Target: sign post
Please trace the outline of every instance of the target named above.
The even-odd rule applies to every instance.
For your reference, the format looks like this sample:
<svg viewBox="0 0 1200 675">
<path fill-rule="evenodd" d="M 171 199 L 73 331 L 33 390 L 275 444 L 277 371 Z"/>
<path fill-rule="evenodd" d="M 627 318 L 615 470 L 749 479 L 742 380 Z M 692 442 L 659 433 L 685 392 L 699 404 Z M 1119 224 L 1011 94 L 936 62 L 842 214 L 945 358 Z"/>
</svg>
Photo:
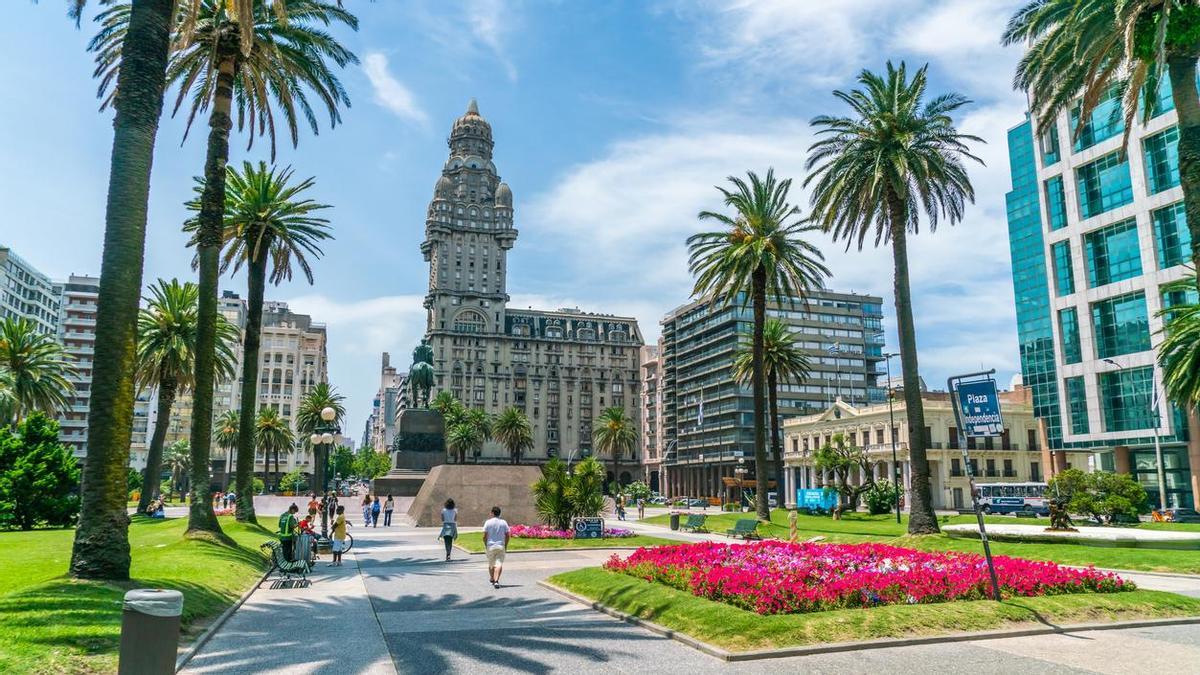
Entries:
<svg viewBox="0 0 1200 675">
<path fill-rule="evenodd" d="M 947 383 L 958 428 L 960 448 L 969 485 L 969 489 L 989 572 L 994 600 L 1001 601 L 1000 589 L 987 535 L 983 514 L 980 508 L 974 481 L 974 474 L 968 454 L 966 438 L 997 437 L 1003 435 L 1003 422 L 995 382 L 991 377 L 996 371 L 992 370 L 949 377 Z"/>
<path fill-rule="evenodd" d="M 603 518 L 597 517 L 580 517 L 575 519 L 573 523 L 574 533 L 574 538 L 579 539 L 599 539 L 604 537 L 604 523 Z"/>
</svg>

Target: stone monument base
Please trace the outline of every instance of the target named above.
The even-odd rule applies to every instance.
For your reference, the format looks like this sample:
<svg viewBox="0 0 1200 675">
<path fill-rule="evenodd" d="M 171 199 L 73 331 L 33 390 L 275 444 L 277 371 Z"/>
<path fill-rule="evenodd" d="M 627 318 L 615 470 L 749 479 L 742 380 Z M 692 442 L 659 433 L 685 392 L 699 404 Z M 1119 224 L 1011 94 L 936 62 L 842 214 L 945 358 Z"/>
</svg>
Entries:
<svg viewBox="0 0 1200 675">
<path fill-rule="evenodd" d="M 394 469 L 386 475 L 373 479 L 371 483 L 371 491 L 373 495 L 400 497 L 415 497 L 419 492 L 429 473 L 422 471 L 399 469 Z"/>
<path fill-rule="evenodd" d="M 490 509 L 498 505 L 502 510 L 502 517 L 511 524 L 540 524 L 530 487 L 541 477 L 540 467 L 521 465 L 467 465 L 445 464 L 432 468 L 407 512 L 417 527 L 435 527 L 441 525 L 441 512 L 447 497 L 455 500 L 458 511 L 458 524 L 463 528 L 480 527 L 491 516 Z"/>
</svg>

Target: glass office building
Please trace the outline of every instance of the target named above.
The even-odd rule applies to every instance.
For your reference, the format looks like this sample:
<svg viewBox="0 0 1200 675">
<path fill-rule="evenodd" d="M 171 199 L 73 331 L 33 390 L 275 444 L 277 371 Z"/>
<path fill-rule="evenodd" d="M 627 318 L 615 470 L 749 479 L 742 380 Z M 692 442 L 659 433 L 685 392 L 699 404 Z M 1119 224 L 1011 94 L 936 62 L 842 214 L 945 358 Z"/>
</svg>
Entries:
<svg viewBox="0 0 1200 675">
<path fill-rule="evenodd" d="M 1152 102 L 1153 118 L 1131 130 L 1127 152 L 1120 151 L 1125 130 L 1117 101 L 1107 97 L 1076 134 L 1080 122 L 1077 108 L 1061 115 L 1052 128 L 1039 135 L 1028 118 L 1007 133 L 1012 187 L 1006 199 L 1023 382 L 1033 390 L 1035 416 L 1044 421 L 1050 449 L 1092 451 L 1099 469 L 1128 471 L 1142 483 L 1154 504 L 1158 503 L 1157 467 L 1153 447 L 1156 429 L 1163 447 L 1168 506 L 1194 507 L 1192 473 L 1200 462 L 1200 440 L 1189 449 L 1186 415 L 1161 399 L 1162 375 L 1155 362 L 1155 348 L 1161 340 L 1162 310 L 1195 299 L 1195 293 L 1165 288 L 1169 283 L 1187 275 L 1191 244 L 1179 184 L 1176 119 L 1168 90 Z"/>
</svg>

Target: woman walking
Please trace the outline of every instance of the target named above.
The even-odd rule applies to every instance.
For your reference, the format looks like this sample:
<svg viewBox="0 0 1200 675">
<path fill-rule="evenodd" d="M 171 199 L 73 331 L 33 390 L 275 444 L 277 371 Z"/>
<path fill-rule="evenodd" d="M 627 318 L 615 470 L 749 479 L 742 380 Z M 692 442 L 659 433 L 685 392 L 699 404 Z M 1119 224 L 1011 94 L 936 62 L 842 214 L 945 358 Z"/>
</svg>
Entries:
<svg viewBox="0 0 1200 675">
<path fill-rule="evenodd" d="M 364 527 L 369 527 L 371 523 L 371 515 L 372 501 L 369 493 L 365 494 L 361 505 L 364 521 Z"/>
<path fill-rule="evenodd" d="M 457 510 L 453 499 L 446 499 L 442 513 L 442 527 L 439 537 L 444 540 L 446 555 L 445 561 L 450 561 L 453 542 L 457 537 Z"/>
<path fill-rule="evenodd" d="M 384 505 L 384 521 L 385 527 L 390 527 L 392 515 L 394 508 L 394 502 L 393 497 L 389 494 L 386 499 Z"/>
<path fill-rule="evenodd" d="M 379 497 L 376 495 L 371 506 L 371 517 L 370 522 L 372 526 L 377 528 L 380 514 L 381 512 L 381 503 Z"/>
</svg>

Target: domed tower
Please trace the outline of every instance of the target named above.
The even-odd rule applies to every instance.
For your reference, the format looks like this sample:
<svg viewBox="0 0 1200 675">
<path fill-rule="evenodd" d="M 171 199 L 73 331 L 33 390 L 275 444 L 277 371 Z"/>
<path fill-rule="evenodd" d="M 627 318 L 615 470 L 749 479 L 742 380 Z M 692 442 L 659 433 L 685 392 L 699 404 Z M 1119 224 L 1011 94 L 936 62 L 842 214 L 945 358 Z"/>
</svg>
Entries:
<svg viewBox="0 0 1200 675">
<path fill-rule="evenodd" d="M 513 245 L 518 233 L 513 227 L 513 203 L 511 189 L 501 181 L 493 160 L 492 126 L 480 115 L 476 101 L 472 98 L 465 113 L 454 122 L 448 140 L 449 156 L 434 187 L 434 195 L 427 212 L 425 238 L 421 245 L 423 256 L 430 263 L 429 288 L 424 304 L 428 311 L 428 332 L 432 335 L 440 333 L 501 333 L 504 328 L 504 311 L 508 296 L 506 292 L 506 253 Z"/>
</svg>

